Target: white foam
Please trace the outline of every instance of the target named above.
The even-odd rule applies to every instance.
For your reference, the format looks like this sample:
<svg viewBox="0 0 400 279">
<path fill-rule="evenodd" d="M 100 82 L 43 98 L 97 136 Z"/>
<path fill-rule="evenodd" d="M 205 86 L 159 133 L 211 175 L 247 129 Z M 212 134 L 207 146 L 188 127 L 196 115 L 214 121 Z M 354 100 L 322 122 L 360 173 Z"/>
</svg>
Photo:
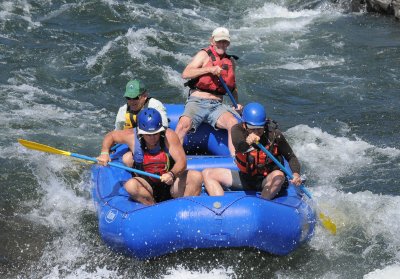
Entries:
<svg viewBox="0 0 400 279">
<path fill-rule="evenodd" d="M 308 57 L 298 62 L 292 62 L 277 66 L 271 67 L 272 68 L 280 68 L 290 70 L 300 70 L 313 69 L 323 67 L 328 67 L 333 66 L 342 65 L 346 62 L 343 58 L 325 57 L 311 56 L 313 57 Z M 297 59 L 295 60 L 299 60 L 301 59 Z"/>
<path fill-rule="evenodd" d="M 86 167 L 85 163 L 77 162 L 71 157 L 67 158 L 57 155 L 51 155 L 46 153 L 30 150 L 18 145 L 17 153 L 20 158 L 25 158 L 25 161 L 29 162 L 28 169 L 32 169 L 32 173 L 35 177 L 37 182 L 41 187 L 41 191 L 44 195 L 40 206 L 34 206 L 31 212 L 27 213 L 25 217 L 36 223 L 51 227 L 56 230 L 62 229 L 67 231 L 79 223 L 79 216 L 82 211 L 87 210 L 94 210 L 93 204 L 88 202 L 86 198 L 77 196 L 77 192 L 83 193 L 89 189 L 82 187 L 83 184 L 88 183 L 88 181 L 82 182 L 78 182 L 64 177 L 66 176 L 70 177 L 74 173 L 80 173 L 82 169 Z"/>
<path fill-rule="evenodd" d="M 76 135 L 75 138 L 96 137 L 107 132 L 107 126 L 101 124 L 100 119 L 109 119 L 115 116 L 115 112 L 106 111 L 105 109 L 93 109 L 93 104 L 69 98 L 69 94 L 59 94 L 69 90 L 61 90 L 57 89 L 56 92 L 49 92 L 35 86 L 27 84 L 20 84 L 22 78 L 28 83 L 34 82 L 36 78 L 31 78 L 32 73 L 27 70 L 24 72 L 18 74 L 18 79 L 10 79 L 8 80 L 11 85 L 0 85 L 2 94 L 7 94 L 7 98 L 0 106 L 0 117 L 5 128 L 8 128 L 16 125 L 23 127 L 30 125 L 29 133 L 32 134 L 36 131 L 42 134 L 44 129 L 50 135 L 55 135 L 60 134 L 63 136 L 70 134 Z M 16 133 L 20 136 L 27 132 L 13 128 L 8 131 L 9 136 Z M 76 118 L 84 122 L 76 128 Z M 75 129 L 82 129 L 86 133 L 74 132 L 70 132 Z M 48 128 L 52 124 L 56 125 Z"/>
<path fill-rule="evenodd" d="M 290 11 L 286 8 L 272 3 L 266 3 L 260 8 L 251 8 L 246 11 L 246 21 L 244 27 L 246 28 L 241 28 L 241 33 L 252 33 L 245 36 L 248 37 L 259 38 L 269 33 L 276 32 L 298 31 L 304 28 L 310 24 L 317 18 L 321 16 L 321 11 L 315 10 L 310 10 Z"/>
<path fill-rule="evenodd" d="M 392 148 L 380 148 L 366 142 L 350 134 L 350 128 L 342 130 L 343 136 L 335 136 L 323 131 L 319 128 L 314 128 L 304 125 L 298 125 L 286 131 L 285 134 L 289 140 L 296 154 L 304 166 L 308 166 L 314 181 L 313 185 L 309 185 L 309 189 L 312 193 L 317 205 L 324 214 L 330 217 L 337 226 L 338 236 L 332 236 L 320 226 L 316 226 L 317 231 L 310 244 L 317 250 L 323 251 L 327 258 L 336 258 L 341 255 L 349 253 L 347 248 L 343 248 L 343 243 L 339 240 L 356 238 L 360 245 L 358 249 L 363 249 L 360 258 L 367 259 L 378 253 L 382 253 L 382 238 L 386 244 L 384 251 L 385 255 L 390 255 L 396 259 L 400 260 L 400 239 L 398 235 L 400 228 L 400 196 L 395 196 L 375 194 L 369 191 L 363 191 L 352 193 L 341 191 L 340 179 L 354 174 L 370 166 L 377 157 L 386 156 L 386 161 L 396 161 L 400 156 L 399 150 Z M 345 136 L 346 132 L 350 137 Z"/>
<path fill-rule="evenodd" d="M 179 88 L 175 91 L 179 91 L 181 96 L 186 97 L 188 92 L 188 90 L 184 85 L 185 80 L 181 78 L 181 73 L 180 73 L 173 69 L 169 66 L 162 66 L 161 68 L 162 74 L 163 72 L 162 77 L 164 81 L 174 87 Z M 166 92 L 166 94 L 171 94 L 171 96 L 173 96 L 177 95 L 176 92 Z"/>
<path fill-rule="evenodd" d="M 391 279 L 400 278 L 400 266 L 399 264 L 395 264 L 386 267 L 382 269 L 377 269 L 367 274 L 362 278 L 366 279 Z"/>
<path fill-rule="evenodd" d="M 300 34 L 309 32 L 309 26 L 322 21 L 327 21 L 343 15 L 334 8 L 327 7 L 323 8 L 310 9 L 290 10 L 286 7 L 273 3 L 265 3 L 264 6 L 247 9 L 238 29 L 232 28 L 233 40 L 235 45 L 251 46 L 251 47 L 279 42 L 282 40 L 282 33 L 285 37 L 293 33 L 297 38 Z M 282 41 L 285 45 L 288 41 Z"/>
<path fill-rule="evenodd" d="M 115 43 L 121 40 L 121 38 L 123 37 L 119 36 L 118 37 L 111 41 L 107 42 L 105 46 L 103 46 L 101 50 L 96 54 L 93 56 L 86 58 L 87 63 L 86 68 L 90 69 L 91 68 L 98 62 L 98 60 L 105 56 L 110 50 Z"/>
<path fill-rule="evenodd" d="M 41 23 L 39 22 L 32 21 L 32 15 L 30 11 L 30 10 L 32 6 L 25 0 L 21 0 L 17 1 L 5 1 L 1 3 L 0 4 L 0 21 L 6 21 L 14 18 L 18 18 L 22 19 L 28 23 L 29 25 L 27 29 L 29 30 L 33 27 L 37 27 L 41 26 Z M 23 11 L 23 15 L 21 15 L 15 10 L 21 10 Z"/>
<path fill-rule="evenodd" d="M 233 270 L 231 267 L 225 268 L 215 268 L 209 271 L 207 271 L 203 268 L 202 270 L 198 271 L 193 271 L 185 269 L 182 265 L 178 265 L 177 267 L 173 268 L 169 268 L 167 272 L 168 274 L 165 275 L 161 278 L 168 279 L 220 279 L 235 278 Z"/>
<path fill-rule="evenodd" d="M 97 279 L 117 279 L 121 278 L 122 279 L 127 277 L 118 274 L 118 270 L 111 270 L 106 267 L 96 267 L 95 270 L 91 270 L 89 271 L 87 266 L 83 265 L 70 272 L 71 273 L 65 276 L 65 267 L 61 267 L 58 265 L 52 267 L 49 273 L 42 277 L 44 279 L 59 279 L 57 278 L 74 279 L 86 278 Z"/>
<path fill-rule="evenodd" d="M 350 174 L 354 171 L 362 168 L 372 162 L 372 158 L 365 153 L 369 150 L 374 150 L 373 146 L 361 140 L 354 140 L 344 137 L 339 137 L 331 135 L 317 127 L 312 128 L 306 125 L 298 125 L 288 130 L 287 135 L 291 138 L 296 139 L 292 146 L 300 160 L 305 160 L 308 165 L 313 169 L 318 170 L 315 174 L 319 179 L 319 183 L 328 184 L 337 183 L 337 178 Z"/>
<path fill-rule="evenodd" d="M 266 3 L 260 8 L 254 8 L 247 10 L 247 17 L 251 20 L 256 21 L 261 19 L 282 18 L 287 18 L 291 19 L 293 18 L 312 17 L 318 16 L 322 13 L 317 10 L 310 10 L 306 9 L 297 11 L 289 11 L 287 7 L 283 7 L 273 3 Z"/>
<path fill-rule="evenodd" d="M 59 16 L 65 12 L 66 12 L 77 6 L 76 4 L 64 4 L 60 6 L 58 10 L 54 10 L 49 13 L 45 16 L 42 17 L 38 20 L 42 21 L 46 21 Z"/>
<path fill-rule="evenodd" d="M 127 49 L 132 58 L 140 60 L 143 64 L 147 59 L 147 55 L 170 57 L 176 59 L 180 63 L 184 65 L 191 59 L 191 56 L 179 53 L 175 53 L 171 51 L 167 51 L 163 49 L 156 47 L 150 46 L 149 39 L 155 40 L 159 40 L 159 37 L 163 36 L 168 37 L 172 37 L 172 33 L 158 31 L 152 28 L 145 28 L 137 30 L 130 28 L 125 36 L 128 41 Z"/>
</svg>

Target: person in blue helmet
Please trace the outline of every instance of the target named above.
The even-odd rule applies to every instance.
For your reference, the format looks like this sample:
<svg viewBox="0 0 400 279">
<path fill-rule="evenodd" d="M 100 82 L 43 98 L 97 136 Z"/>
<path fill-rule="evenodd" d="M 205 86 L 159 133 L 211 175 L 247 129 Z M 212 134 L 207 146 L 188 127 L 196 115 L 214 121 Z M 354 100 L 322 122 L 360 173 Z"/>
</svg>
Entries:
<svg viewBox="0 0 400 279">
<path fill-rule="evenodd" d="M 155 108 L 144 108 L 139 113 L 137 118 L 138 122 L 136 129 L 116 130 L 108 133 L 105 137 L 102 144 L 101 154 L 97 159 L 99 164 L 106 165 L 110 161 L 109 150 L 114 143 L 127 144 L 132 153 L 132 160 L 129 162 L 124 162 L 127 166 L 142 170 L 149 173 L 160 175 L 160 180 L 146 176 L 141 176 L 135 175 L 125 183 L 124 187 L 130 195 L 132 199 L 147 205 L 152 205 L 159 202 L 174 198 L 185 196 L 196 196 L 200 194 L 202 182 L 202 176 L 200 172 L 192 170 L 186 170 L 187 165 L 186 156 L 178 137 L 174 131 L 163 126 L 161 114 Z"/>
<path fill-rule="evenodd" d="M 256 143 L 260 143 L 264 146 L 283 164 L 283 157 L 287 160 L 293 173 L 294 178 L 290 181 L 297 186 L 301 185 L 299 161 L 277 125 L 273 120 L 267 119 L 264 107 L 258 103 L 250 103 L 243 107 L 242 122 L 232 127 L 232 141 L 236 151 L 235 161 L 239 171 L 221 168 L 209 168 L 202 171 L 203 175 L 205 187 L 209 195 L 214 196 L 219 196 L 224 195 L 224 190 L 222 186 L 236 190 L 250 190 L 261 191 L 261 196 L 266 199 L 273 199 L 283 189 L 288 185 L 285 175 L 280 169 L 263 151 L 259 149 Z"/>
</svg>

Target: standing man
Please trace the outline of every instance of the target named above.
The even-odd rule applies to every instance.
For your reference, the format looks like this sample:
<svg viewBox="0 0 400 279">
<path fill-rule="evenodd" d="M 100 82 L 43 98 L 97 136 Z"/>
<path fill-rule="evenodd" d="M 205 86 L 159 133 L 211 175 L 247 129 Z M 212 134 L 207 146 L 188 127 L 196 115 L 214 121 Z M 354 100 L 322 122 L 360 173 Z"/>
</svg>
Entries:
<svg viewBox="0 0 400 279">
<path fill-rule="evenodd" d="M 184 70 L 181 76 L 185 79 L 191 79 L 185 84 L 190 87 L 189 97 L 186 103 L 184 113 L 180 118 L 176 128 L 176 133 L 183 144 L 184 138 L 189 131 L 195 131 L 202 122 L 208 123 L 216 129 L 226 129 L 228 132 L 228 146 L 232 156 L 235 152 L 231 139 L 231 128 L 239 122 L 236 117 L 240 118 L 236 111 L 222 103 L 224 95 L 227 93 L 219 80 L 219 75 L 224 80 L 229 89 L 233 94 L 237 103 L 238 99 L 236 85 L 234 59 L 239 59 L 235 56 L 229 55 L 225 52 L 230 44 L 230 35 L 228 29 L 221 27 L 214 29 L 210 40 L 212 45 L 198 52 Z M 241 111 L 242 107 L 239 103 L 236 110 Z"/>
<path fill-rule="evenodd" d="M 235 161 L 240 171 L 221 168 L 211 168 L 203 170 L 204 183 L 207 191 L 211 196 L 220 196 L 224 195 L 224 189 L 220 186 L 231 187 L 236 190 L 252 190 L 261 191 L 261 197 L 269 200 L 274 198 L 287 184 L 284 173 L 280 169 L 263 151 L 259 149 L 256 143 L 259 142 L 268 150 L 283 164 L 283 157 L 287 160 L 293 173 L 293 179 L 290 181 L 297 186 L 301 185 L 300 170 L 300 165 L 298 160 L 292 149 L 279 129 L 274 121 L 267 119 L 264 107 L 258 103 L 249 103 L 244 107 L 242 116 L 243 122 L 235 125 L 232 129 L 232 138 L 236 151 Z"/>
<path fill-rule="evenodd" d="M 173 130 L 164 128 L 160 114 L 156 109 L 150 108 L 143 108 L 138 115 L 138 125 L 136 129 L 115 130 L 107 134 L 104 139 L 102 144 L 101 155 L 97 158 L 100 165 L 106 165 L 110 161 L 109 152 L 111 146 L 115 143 L 127 144 L 132 153 L 133 161 L 128 166 L 161 176 L 160 180 L 146 176 L 135 176 L 127 181 L 124 186 L 132 199 L 147 205 L 152 205 L 159 202 L 174 198 L 185 196 L 196 196 L 200 194 L 202 182 L 202 176 L 200 172 L 192 170 L 186 170 L 187 165 L 186 156 L 182 146 L 176 134 Z"/>
<path fill-rule="evenodd" d="M 149 107 L 157 109 L 160 113 L 162 118 L 162 123 L 165 129 L 168 127 L 168 121 L 167 117 L 166 110 L 163 104 L 158 100 L 149 96 L 148 92 L 143 82 L 137 79 L 128 81 L 126 86 L 126 90 L 124 96 L 126 99 L 127 103 L 119 109 L 116 119 L 115 124 L 115 130 L 119 130 L 128 129 L 136 127 L 136 121 L 137 115 L 141 109 Z"/>
</svg>

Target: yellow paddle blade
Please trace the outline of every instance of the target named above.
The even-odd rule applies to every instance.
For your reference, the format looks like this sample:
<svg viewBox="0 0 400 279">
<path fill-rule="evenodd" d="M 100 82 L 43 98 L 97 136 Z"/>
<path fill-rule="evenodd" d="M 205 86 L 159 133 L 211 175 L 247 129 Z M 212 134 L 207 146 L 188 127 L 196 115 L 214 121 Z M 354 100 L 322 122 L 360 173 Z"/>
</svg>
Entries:
<svg viewBox="0 0 400 279">
<path fill-rule="evenodd" d="M 69 156 L 71 155 L 71 152 L 60 150 L 49 146 L 34 142 L 25 140 L 23 139 L 18 139 L 18 142 L 22 145 L 29 149 L 31 149 L 44 152 Z"/>
<path fill-rule="evenodd" d="M 334 235 L 336 235 L 336 226 L 331 220 L 329 217 L 320 212 L 319 215 L 320 220 L 323 226 Z"/>
</svg>

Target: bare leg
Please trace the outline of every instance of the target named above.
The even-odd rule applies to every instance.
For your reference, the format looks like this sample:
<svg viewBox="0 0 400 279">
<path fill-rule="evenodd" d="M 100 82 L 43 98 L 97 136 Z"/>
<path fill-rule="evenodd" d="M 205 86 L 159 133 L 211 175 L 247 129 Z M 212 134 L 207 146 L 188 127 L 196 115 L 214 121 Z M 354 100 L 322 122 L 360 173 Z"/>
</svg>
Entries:
<svg viewBox="0 0 400 279">
<path fill-rule="evenodd" d="M 127 152 L 123 155 L 122 160 L 123 162 L 126 166 L 131 167 L 133 166 L 133 155 L 131 151 Z"/>
<path fill-rule="evenodd" d="M 202 171 L 204 182 L 207 191 L 210 196 L 222 196 L 224 195 L 224 191 L 221 185 L 221 184 L 225 186 L 231 186 L 233 181 L 231 172 L 229 169 L 219 168 L 208 168 Z"/>
<path fill-rule="evenodd" d="M 283 173 L 279 170 L 274 170 L 276 171 L 271 172 L 263 182 L 263 189 L 261 195 L 264 198 L 270 200 L 274 198 L 278 193 L 280 191 L 281 187 L 285 180 L 285 177 Z"/>
<path fill-rule="evenodd" d="M 173 184 L 171 188 L 171 195 L 175 198 L 185 196 L 197 196 L 201 193 L 202 176 L 201 172 L 192 170 L 187 170 L 178 177 Z"/>
<path fill-rule="evenodd" d="M 185 171 L 177 177 L 173 184 L 171 186 L 170 192 L 172 197 L 175 198 L 184 196 L 188 175 L 188 171 Z"/>
<path fill-rule="evenodd" d="M 229 112 L 225 112 L 218 118 L 217 123 L 217 128 L 222 128 L 227 130 L 228 134 L 228 147 L 232 156 L 236 155 L 235 154 L 235 149 L 232 143 L 231 134 L 231 129 L 234 125 L 238 123 L 238 121 L 234 116 L 233 114 Z"/>
<path fill-rule="evenodd" d="M 177 134 L 181 143 L 183 144 L 185 136 L 191 128 L 192 124 L 192 119 L 186 116 L 181 116 L 175 129 L 175 131 Z"/>
<path fill-rule="evenodd" d="M 201 172 L 193 170 L 189 170 L 187 176 L 185 191 L 184 192 L 184 196 L 196 196 L 200 195 L 202 183 L 203 181 L 203 177 Z"/>
<path fill-rule="evenodd" d="M 151 186 L 143 178 L 135 177 L 136 178 L 132 178 L 126 182 L 124 186 L 126 190 L 130 195 L 132 199 L 138 202 L 142 203 L 146 205 L 151 205 L 155 204 L 155 201 L 153 196 L 153 192 Z"/>
</svg>

